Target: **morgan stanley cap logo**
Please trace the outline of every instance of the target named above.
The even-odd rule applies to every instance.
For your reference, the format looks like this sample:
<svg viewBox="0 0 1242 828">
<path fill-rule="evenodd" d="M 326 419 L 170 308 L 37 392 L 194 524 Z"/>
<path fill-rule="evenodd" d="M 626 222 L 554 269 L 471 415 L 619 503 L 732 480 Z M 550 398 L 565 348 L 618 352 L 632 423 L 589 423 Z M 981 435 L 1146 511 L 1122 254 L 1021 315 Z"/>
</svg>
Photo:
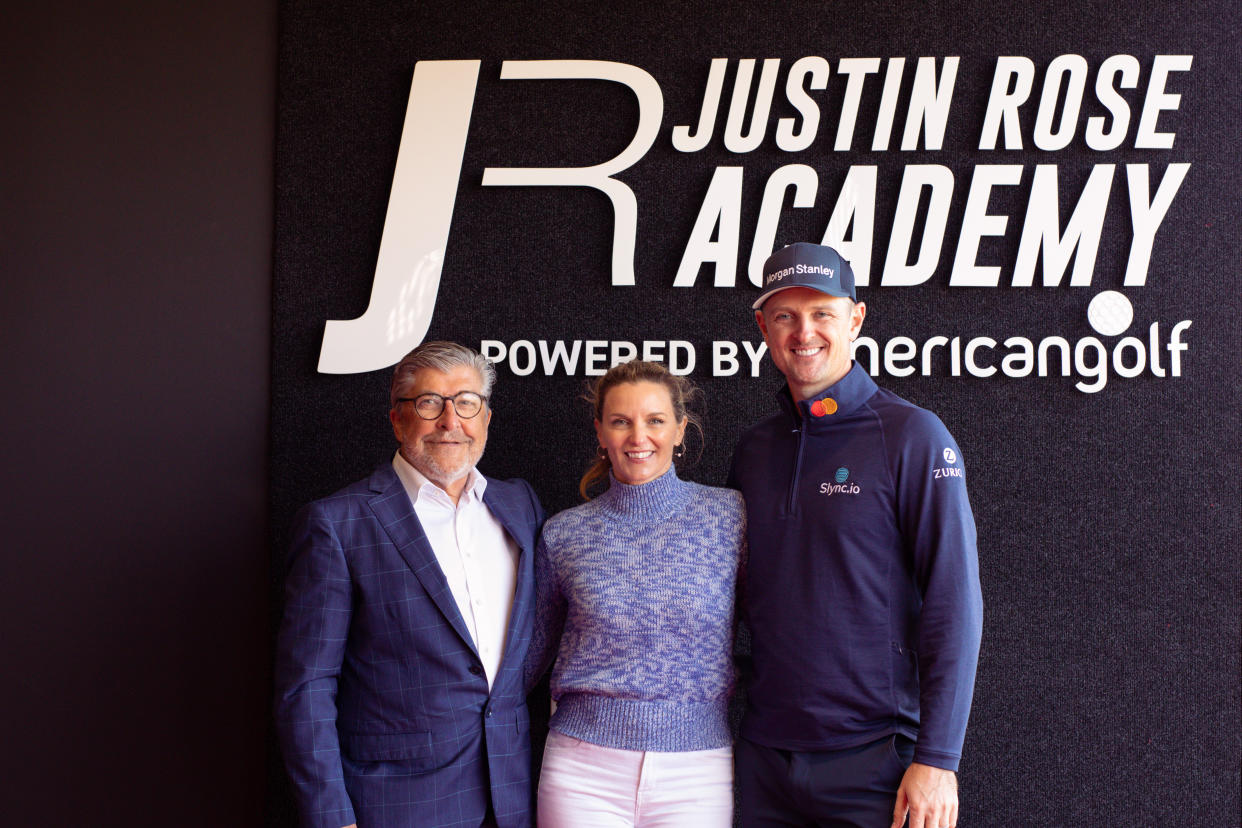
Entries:
<svg viewBox="0 0 1242 828">
<path fill-rule="evenodd" d="M 833 249 L 823 245 L 801 242 L 788 245 L 773 253 L 766 261 L 763 267 L 763 291 L 751 308 L 758 310 L 772 295 L 783 290 L 796 287 L 806 287 L 829 295 L 849 298 L 856 301 L 855 278 L 850 264 Z"/>
</svg>

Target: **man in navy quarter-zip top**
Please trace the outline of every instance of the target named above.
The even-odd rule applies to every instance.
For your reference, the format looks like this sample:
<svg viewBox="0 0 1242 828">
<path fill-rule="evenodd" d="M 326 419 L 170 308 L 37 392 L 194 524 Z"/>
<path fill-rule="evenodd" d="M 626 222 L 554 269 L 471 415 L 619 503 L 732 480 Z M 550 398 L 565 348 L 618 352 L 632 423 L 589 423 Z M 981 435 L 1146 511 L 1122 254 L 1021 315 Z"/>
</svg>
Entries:
<svg viewBox="0 0 1242 828">
<path fill-rule="evenodd" d="M 975 534 L 960 448 L 938 417 L 877 386 L 849 354 L 867 311 L 857 299 L 852 267 L 831 247 L 799 242 L 776 251 L 764 265 L 763 291 L 752 307 L 774 363 L 787 380 L 778 397 L 780 410 L 744 432 L 735 450 L 729 484 L 743 492 L 747 504 L 749 561 L 741 591 L 743 616 L 751 629 L 753 670 L 735 756 L 741 821 L 744 826 L 830 826 L 834 828 L 889 828 L 953 828 L 959 816 L 956 777 L 973 690 L 983 618 Z"/>
</svg>

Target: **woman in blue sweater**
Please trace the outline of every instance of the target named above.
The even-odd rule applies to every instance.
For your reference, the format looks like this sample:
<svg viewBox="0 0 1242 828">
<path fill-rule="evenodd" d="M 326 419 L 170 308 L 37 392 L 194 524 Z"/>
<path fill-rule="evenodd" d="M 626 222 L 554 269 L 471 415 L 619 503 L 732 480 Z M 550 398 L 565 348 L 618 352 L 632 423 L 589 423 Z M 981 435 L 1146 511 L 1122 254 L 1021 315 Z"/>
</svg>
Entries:
<svg viewBox="0 0 1242 828">
<path fill-rule="evenodd" d="M 745 511 L 738 492 L 682 481 L 672 462 L 683 455 L 687 426 L 702 430 L 686 402 L 697 390 L 656 363 L 636 361 L 615 366 L 594 385 L 592 400 L 600 456 L 579 483 L 584 499 L 594 485 L 607 481 L 607 488 L 594 498 L 547 521 L 536 556 L 537 616 L 528 674 L 537 679 L 555 656 L 551 685 L 555 706 L 539 784 L 538 821 L 541 828 L 608 826 L 732 826 L 732 751 L 726 711 L 733 682 L 734 591 L 745 554 Z"/>
</svg>

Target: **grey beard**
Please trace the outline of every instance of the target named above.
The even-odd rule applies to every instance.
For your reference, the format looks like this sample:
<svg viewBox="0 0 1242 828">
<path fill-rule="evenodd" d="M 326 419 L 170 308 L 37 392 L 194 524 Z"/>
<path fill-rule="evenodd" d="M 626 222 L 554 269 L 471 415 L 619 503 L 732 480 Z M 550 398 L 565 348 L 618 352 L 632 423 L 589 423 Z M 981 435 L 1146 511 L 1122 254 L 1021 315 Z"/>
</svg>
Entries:
<svg viewBox="0 0 1242 828">
<path fill-rule="evenodd" d="M 412 457 L 406 455 L 403 448 L 402 455 L 411 465 L 422 473 L 427 479 L 441 487 L 446 487 L 468 475 L 477 461 L 467 461 L 457 468 L 447 468 L 442 465 L 426 452 Z"/>
</svg>

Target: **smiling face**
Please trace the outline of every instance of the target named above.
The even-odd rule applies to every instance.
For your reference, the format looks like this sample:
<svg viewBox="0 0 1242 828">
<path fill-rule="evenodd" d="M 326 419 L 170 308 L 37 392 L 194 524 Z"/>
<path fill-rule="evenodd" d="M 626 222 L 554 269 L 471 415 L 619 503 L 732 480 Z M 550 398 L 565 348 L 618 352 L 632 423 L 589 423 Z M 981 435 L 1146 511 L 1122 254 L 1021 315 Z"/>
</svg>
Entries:
<svg viewBox="0 0 1242 828">
<path fill-rule="evenodd" d="M 492 411 L 488 405 L 472 418 L 464 419 L 458 416 L 455 404 L 446 401 L 440 416 L 433 420 L 422 419 L 415 411 L 413 402 L 397 403 L 390 411 L 390 418 L 402 457 L 427 478 L 456 499 L 464 486 L 466 476 L 483 454 Z M 411 398 L 427 392 L 449 397 L 463 391 L 483 392 L 483 379 L 472 366 L 461 365 L 446 373 L 432 368 L 421 369 L 403 386 L 400 397 Z"/>
<path fill-rule="evenodd" d="M 843 297 L 831 296 L 808 288 L 798 287 L 781 291 L 773 295 L 755 315 L 774 363 L 786 378 L 794 400 L 808 399 L 840 380 L 849 371 L 851 343 L 858 335 L 865 315 L 865 305 Z"/>
<path fill-rule="evenodd" d="M 650 481 L 664 474 L 671 467 L 674 447 L 682 442 L 687 421 L 677 419 L 669 390 L 662 383 L 645 381 L 634 383 L 621 383 L 609 389 L 603 402 L 601 418 L 594 421 L 599 443 L 607 452 L 615 478 L 624 483 L 636 485 Z"/>
</svg>

